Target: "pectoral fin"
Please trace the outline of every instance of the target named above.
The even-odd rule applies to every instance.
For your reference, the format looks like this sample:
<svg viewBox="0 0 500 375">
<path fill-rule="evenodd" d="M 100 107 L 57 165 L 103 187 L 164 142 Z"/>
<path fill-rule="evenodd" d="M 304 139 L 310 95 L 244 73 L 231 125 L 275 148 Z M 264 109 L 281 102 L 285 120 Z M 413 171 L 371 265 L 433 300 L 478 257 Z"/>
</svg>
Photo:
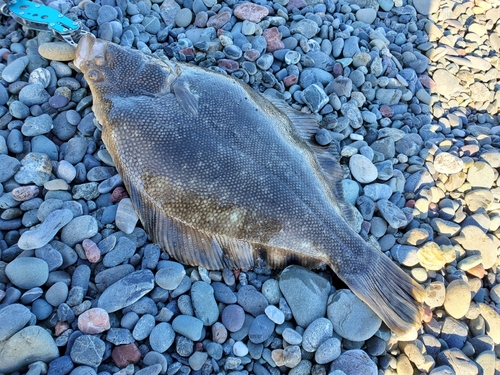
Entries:
<svg viewBox="0 0 500 375">
<path fill-rule="evenodd" d="M 173 85 L 173 91 L 181 108 L 189 115 L 198 116 L 198 96 L 191 91 L 189 83 L 180 76 Z"/>
</svg>

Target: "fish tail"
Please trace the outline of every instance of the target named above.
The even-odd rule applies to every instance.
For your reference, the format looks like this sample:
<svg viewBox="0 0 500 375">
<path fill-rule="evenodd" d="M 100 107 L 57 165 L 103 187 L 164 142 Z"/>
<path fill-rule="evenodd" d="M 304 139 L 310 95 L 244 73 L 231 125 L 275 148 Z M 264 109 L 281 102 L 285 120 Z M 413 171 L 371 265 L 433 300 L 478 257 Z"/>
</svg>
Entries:
<svg viewBox="0 0 500 375">
<path fill-rule="evenodd" d="M 353 274 L 339 272 L 339 275 L 354 293 L 370 307 L 385 323 L 396 335 L 405 335 L 419 328 L 421 324 L 423 309 L 422 303 L 425 293 L 422 287 L 417 283 L 386 256 L 381 252 L 371 249 L 369 266 L 364 271 Z"/>
</svg>

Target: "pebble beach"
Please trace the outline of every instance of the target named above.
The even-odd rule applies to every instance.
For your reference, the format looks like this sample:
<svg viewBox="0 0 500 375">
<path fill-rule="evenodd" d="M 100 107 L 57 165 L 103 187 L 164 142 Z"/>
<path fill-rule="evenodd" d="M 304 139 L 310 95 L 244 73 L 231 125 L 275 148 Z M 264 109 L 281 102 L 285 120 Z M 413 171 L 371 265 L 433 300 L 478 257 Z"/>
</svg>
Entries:
<svg viewBox="0 0 500 375">
<path fill-rule="evenodd" d="M 426 290 L 423 324 L 417 333 L 399 338 L 327 268 L 311 270 L 292 265 L 283 270 L 267 269 L 211 271 L 178 263 L 152 243 L 138 220 L 124 186 L 101 139 L 101 128 L 92 111 L 92 96 L 82 74 L 72 65 L 73 48 L 47 32 L 28 31 L 9 17 L 0 17 L 0 374 L 58 375 L 127 374 L 386 375 L 500 375 L 500 275 L 498 271 L 500 239 L 500 128 L 498 112 L 500 105 L 500 1 L 372 0 L 285 0 L 244 2 L 207 0 L 85 0 L 81 1 L 49 0 L 46 4 L 82 24 L 82 28 L 100 38 L 162 58 L 189 63 L 234 76 L 265 95 L 286 101 L 290 107 L 318 118 L 317 144 L 339 148 L 345 199 L 357 209 L 357 232 L 414 278 Z"/>
</svg>

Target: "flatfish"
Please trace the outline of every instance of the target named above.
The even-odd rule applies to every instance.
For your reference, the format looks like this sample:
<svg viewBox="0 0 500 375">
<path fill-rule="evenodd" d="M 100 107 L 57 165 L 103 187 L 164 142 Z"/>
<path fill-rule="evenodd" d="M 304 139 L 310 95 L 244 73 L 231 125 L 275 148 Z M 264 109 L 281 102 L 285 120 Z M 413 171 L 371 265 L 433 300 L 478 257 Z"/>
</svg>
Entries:
<svg viewBox="0 0 500 375">
<path fill-rule="evenodd" d="M 102 138 L 123 180 L 142 223 L 152 239 L 174 258 L 186 264 L 203 266 L 211 270 L 227 268 L 251 269 L 258 258 L 270 267 L 279 269 L 293 262 L 313 268 L 325 263 L 342 279 L 357 296 L 370 306 L 394 332 L 401 334 L 413 330 L 421 324 L 423 289 L 386 256 L 364 241 L 349 225 L 354 219 L 352 207 L 344 201 L 341 184 L 343 173 L 332 152 L 317 147 L 311 139 L 318 125 L 313 117 L 291 109 L 283 102 L 268 99 L 234 78 L 192 65 L 166 61 L 86 35 L 79 42 L 74 63 L 83 72 L 92 92 L 94 113 L 102 126 Z"/>
</svg>

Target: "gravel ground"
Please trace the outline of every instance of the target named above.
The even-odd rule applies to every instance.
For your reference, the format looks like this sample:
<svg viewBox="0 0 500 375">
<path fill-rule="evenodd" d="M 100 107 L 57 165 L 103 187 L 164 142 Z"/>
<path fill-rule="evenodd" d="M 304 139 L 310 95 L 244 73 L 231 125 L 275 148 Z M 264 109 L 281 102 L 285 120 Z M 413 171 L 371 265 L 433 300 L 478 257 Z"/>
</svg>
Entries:
<svg viewBox="0 0 500 375">
<path fill-rule="evenodd" d="M 24 30 L 10 18 L 2 17 L 0 34 L 0 373 L 57 374 L 318 374 L 374 374 L 491 375 L 500 373 L 500 290 L 497 269 L 500 228 L 499 180 L 500 154 L 499 97 L 500 3 L 493 1 L 460 2 L 423 0 L 341 0 L 337 1 L 293 0 L 218 3 L 214 0 L 145 1 L 111 0 L 74 2 L 57 0 L 48 3 L 102 39 L 179 61 L 185 61 L 238 77 L 258 91 L 286 100 L 294 109 L 314 113 L 321 124 L 315 139 L 322 145 L 337 143 L 341 151 L 346 199 L 359 210 L 359 233 L 396 262 L 426 289 L 424 324 L 416 337 L 398 338 L 327 269 L 312 271 L 293 265 L 281 272 L 258 267 L 250 272 L 230 271 L 217 272 L 178 264 L 149 241 L 136 216 L 111 159 L 102 142 L 100 129 L 91 110 L 92 98 L 82 75 L 71 68 L 71 51 L 66 44 L 50 43 L 38 48 L 53 39 L 50 34 Z"/>
</svg>

